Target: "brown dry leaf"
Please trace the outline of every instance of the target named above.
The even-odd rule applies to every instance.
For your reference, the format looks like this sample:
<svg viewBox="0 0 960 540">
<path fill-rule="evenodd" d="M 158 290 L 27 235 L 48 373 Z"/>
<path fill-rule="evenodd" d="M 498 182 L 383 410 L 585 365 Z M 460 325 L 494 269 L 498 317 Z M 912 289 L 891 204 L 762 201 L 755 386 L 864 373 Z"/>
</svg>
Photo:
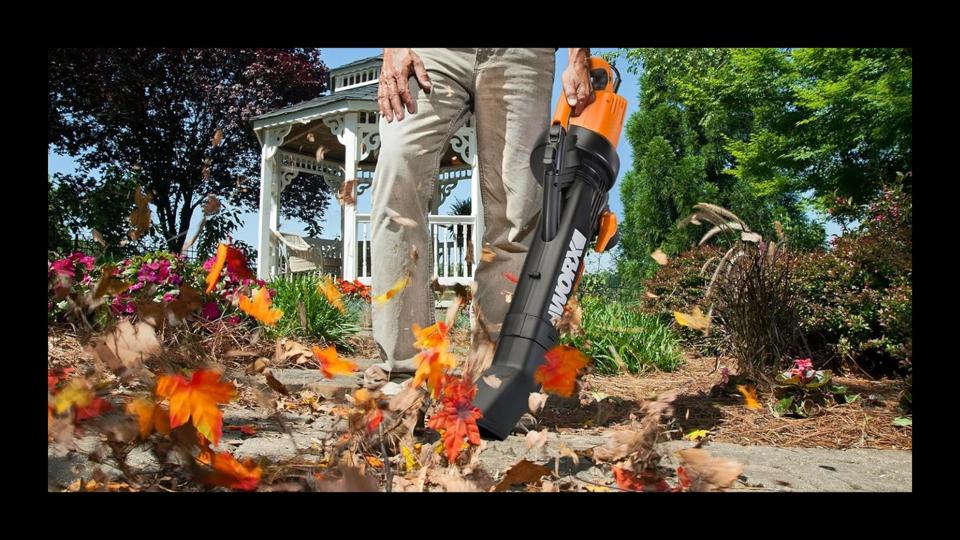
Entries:
<svg viewBox="0 0 960 540">
<path fill-rule="evenodd" d="M 299 362 L 299 358 L 313 358 L 313 353 L 311 349 L 293 340 L 283 338 L 277 342 L 277 345 L 274 358 L 274 362 L 295 361 Z"/>
<path fill-rule="evenodd" d="M 551 474 L 551 469 L 527 460 L 521 460 L 509 469 L 505 474 L 503 478 L 492 490 L 496 492 L 503 491 L 517 484 L 521 484 L 536 483 L 544 476 Z"/>
<path fill-rule="evenodd" d="M 648 298 L 655 299 L 661 298 L 660 297 L 660 296 L 648 291 L 646 291 L 645 294 Z"/>
<path fill-rule="evenodd" d="M 149 206 L 152 196 L 144 194 L 141 186 L 138 185 L 135 194 L 135 208 L 128 218 L 133 228 L 129 234 L 131 239 L 135 241 L 148 232 L 151 222 L 151 212 Z"/>
<path fill-rule="evenodd" d="M 201 173 L 202 179 L 206 180 L 209 179 L 211 175 L 211 171 L 210 167 L 207 166 L 202 168 Z"/>
<path fill-rule="evenodd" d="M 334 480 L 323 480 L 316 482 L 316 491 L 323 492 L 375 492 L 379 491 L 376 480 L 374 478 L 364 475 L 359 469 L 344 465 L 340 465 L 339 469 L 341 473 L 341 478 Z"/>
<path fill-rule="evenodd" d="M 254 361 L 251 365 L 246 368 L 245 373 L 250 374 L 263 372 L 267 367 L 269 360 L 264 357 L 260 357 Z"/>
<path fill-rule="evenodd" d="M 341 205 L 356 205 L 356 179 L 349 179 L 341 184 L 338 193 L 337 198 Z"/>
<path fill-rule="evenodd" d="M 319 146 L 316 152 L 315 157 L 316 161 L 320 161 L 324 160 L 325 155 L 327 151 L 327 149 L 323 146 Z"/>
<path fill-rule="evenodd" d="M 102 342 L 97 342 L 92 352 L 116 374 L 122 377 L 128 372 L 136 372 L 140 370 L 144 359 L 160 351 L 161 347 L 153 327 L 145 322 L 139 322 L 134 325 L 128 320 L 122 320 L 116 327 L 105 335 Z"/>
<path fill-rule="evenodd" d="M 539 431 L 528 431 L 525 437 L 525 443 L 528 450 L 538 451 L 547 444 L 548 438 L 548 429 L 544 429 Z"/>
<path fill-rule="evenodd" d="M 217 128 L 212 138 L 211 142 L 211 146 L 216 147 L 220 145 L 223 139 L 224 135 L 222 129 Z"/>
<path fill-rule="evenodd" d="M 215 215 L 221 210 L 222 206 L 221 202 L 217 197 L 212 194 L 209 194 L 203 208 L 203 214 L 207 216 Z"/>
<path fill-rule="evenodd" d="M 570 457 L 576 466 L 579 464 L 579 455 L 573 450 L 568 447 L 561 441 L 559 444 L 559 449 L 558 449 L 560 457 Z"/>
<path fill-rule="evenodd" d="M 398 393 L 391 398 L 387 406 L 388 410 L 399 412 L 406 411 L 422 400 L 424 394 L 421 388 L 409 386 Z"/>
<path fill-rule="evenodd" d="M 503 381 L 494 375 L 483 376 L 482 378 L 485 383 L 492 388 L 495 389 L 499 388 Z"/>
<path fill-rule="evenodd" d="M 406 227 L 415 228 L 417 227 L 417 222 L 410 218 L 404 217 L 394 210 L 388 207 L 385 209 L 390 220 L 398 225 Z"/>
<path fill-rule="evenodd" d="M 491 248 L 487 247 L 483 247 L 481 257 L 481 261 L 488 263 L 492 262 L 496 257 L 495 252 Z"/>
<path fill-rule="evenodd" d="M 743 471 L 743 465 L 727 459 L 711 456 L 707 451 L 696 448 L 688 448 L 677 452 L 683 472 L 690 483 L 689 491 L 717 491 L 732 486 Z"/>
<path fill-rule="evenodd" d="M 749 242 L 756 243 L 760 242 L 762 240 L 762 236 L 757 233 L 746 231 L 741 231 L 741 240 L 745 242 Z"/>
<path fill-rule="evenodd" d="M 667 265 L 669 258 L 659 247 L 656 251 L 651 254 L 651 257 L 660 265 Z"/>
<path fill-rule="evenodd" d="M 582 335 L 583 332 L 581 328 L 582 318 L 582 309 L 576 297 L 572 295 L 564 309 L 562 315 L 556 326 L 558 333 L 567 333 L 571 335 Z"/>
<path fill-rule="evenodd" d="M 107 247 L 107 244 L 101 233 L 97 229 L 92 229 L 92 239 L 103 247 Z"/>
<path fill-rule="evenodd" d="M 593 458 L 599 461 L 616 462 L 626 459 L 626 463 L 620 465 L 635 472 L 639 472 L 654 466 L 659 460 L 659 456 L 655 451 L 655 445 L 662 430 L 661 421 L 673 415 L 673 403 L 677 396 L 676 390 L 660 395 L 656 400 L 646 402 L 640 411 L 644 416 L 641 421 L 630 428 L 626 428 L 615 430 L 611 438 L 602 446 L 593 449 Z"/>
<path fill-rule="evenodd" d="M 471 266 L 475 263 L 474 256 L 474 244 L 472 239 L 468 238 L 467 241 L 465 260 L 465 264 Z"/>
<path fill-rule="evenodd" d="M 535 415 L 544 407 L 549 394 L 534 392 L 529 395 L 528 400 L 528 406 L 530 411 Z"/>
<path fill-rule="evenodd" d="M 265 377 L 268 386 L 277 392 L 288 397 L 290 393 L 283 384 L 274 377 L 270 369 L 269 368 L 262 370 L 262 373 Z"/>
<path fill-rule="evenodd" d="M 173 315 L 179 319 L 184 319 L 202 307 L 203 301 L 200 291 L 188 285 L 181 285 L 179 289 L 179 293 L 176 298 L 167 304 L 168 308 Z"/>
<path fill-rule="evenodd" d="M 105 295 L 116 295 L 126 290 L 131 284 L 126 283 L 114 275 L 117 266 L 108 265 L 103 268 L 103 274 L 97 286 L 93 295 L 93 299 L 98 299 Z"/>
<path fill-rule="evenodd" d="M 481 492 L 481 489 L 475 483 L 464 478 L 455 473 L 455 471 L 450 470 L 443 472 L 432 470 L 428 473 L 428 481 L 443 488 L 445 492 Z"/>
<path fill-rule="evenodd" d="M 560 491 L 559 487 L 554 482 L 547 480 L 543 480 L 541 488 L 541 492 L 558 492 Z"/>
<path fill-rule="evenodd" d="M 313 143 L 314 143 L 316 139 L 314 133 L 312 132 L 306 134 L 306 138 L 308 142 Z"/>
<path fill-rule="evenodd" d="M 411 243 L 409 252 L 410 260 L 415 264 L 418 260 L 419 255 L 417 250 L 416 245 L 412 244 Z"/>
</svg>

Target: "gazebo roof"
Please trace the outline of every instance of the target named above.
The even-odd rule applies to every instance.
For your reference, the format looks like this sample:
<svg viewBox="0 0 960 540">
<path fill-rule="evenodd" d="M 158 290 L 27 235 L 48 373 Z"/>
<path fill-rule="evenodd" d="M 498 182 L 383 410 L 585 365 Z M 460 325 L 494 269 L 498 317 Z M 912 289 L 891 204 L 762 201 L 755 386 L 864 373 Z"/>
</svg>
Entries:
<svg viewBox="0 0 960 540">
<path fill-rule="evenodd" d="M 376 102 L 377 97 L 378 83 L 351 88 L 335 92 L 334 93 L 298 103 L 254 117 L 251 120 L 255 123 L 259 120 L 271 118 L 308 109 L 316 108 L 341 101 L 350 100 L 356 100 Z"/>
</svg>

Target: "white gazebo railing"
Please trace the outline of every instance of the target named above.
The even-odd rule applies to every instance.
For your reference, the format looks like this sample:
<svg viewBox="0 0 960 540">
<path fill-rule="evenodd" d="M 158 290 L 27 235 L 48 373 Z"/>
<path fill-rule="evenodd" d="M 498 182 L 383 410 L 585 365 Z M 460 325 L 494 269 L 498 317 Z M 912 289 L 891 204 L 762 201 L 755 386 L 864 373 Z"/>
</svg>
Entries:
<svg viewBox="0 0 960 540">
<path fill-rule="evenodd" d="M 430 215 L 428 220 L 434 275 L 442 285 L 451 285 L 457 283 L 469 285 L 473 278 L 480 255 L 480 232 L 474 216 Z M 365 284 L 371 284 L 371 231 L 370 214 L 357 214 L 358 270 L 358 279 Z"/>
</svg>

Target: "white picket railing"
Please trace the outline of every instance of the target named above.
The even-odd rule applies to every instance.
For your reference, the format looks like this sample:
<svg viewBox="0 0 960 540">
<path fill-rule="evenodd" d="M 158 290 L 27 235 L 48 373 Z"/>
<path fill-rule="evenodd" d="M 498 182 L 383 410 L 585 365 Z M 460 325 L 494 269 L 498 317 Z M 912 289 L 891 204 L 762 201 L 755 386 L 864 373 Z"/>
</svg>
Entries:
<svg viewBox="0 0 960 540">
<path fill-rule="evenodd" d="M 451 285 L 455 283 L 468 284 L 473 280 L 475 269 L 480 257 L 480 240 L 474 216 L 458 216 L 432 215 L 427 219 L 431 235 L 429 240 L 433 255 L 434 275 L 442 285 Z M 358 279 L 365 284 L 370 283 L 372 265 L 374 258 L 371 247 L 372 234 L 369 214 L 357 214 L 358 270 Z M 468 249 L 473 249 L 473 257 L 468 260 Z"/>
</svg>

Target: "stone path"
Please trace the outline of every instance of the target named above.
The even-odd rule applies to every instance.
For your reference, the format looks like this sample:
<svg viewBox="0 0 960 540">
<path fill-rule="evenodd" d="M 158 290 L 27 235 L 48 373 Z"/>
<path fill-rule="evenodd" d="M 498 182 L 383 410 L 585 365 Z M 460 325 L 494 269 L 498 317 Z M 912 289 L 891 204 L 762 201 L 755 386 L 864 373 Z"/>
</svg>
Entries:
<svg viewBox="0 0 960 540">
<path fill-rule="evenodd" d="M 858 449 L 846 450 L 781 448 L 709 442 L 703 446 L 713 455 L 734 460 L 744 465 L 744 472 L 732 491 L 912 491 L 912 451 Z M 300 415 L 284 412 L 282 418 L 292 434 L 292 441 L 276 421 L 261 410 L 251 410 L 236 406 L 225 406 L 224 425 L 253 424 L 257 430 L 256 436 L 245 436 L 237 431 L 224 431 L 220 448 L 230 448 L 237 458 L 262 457 L 274 462 L 295 457 L 298 447 L 302 450 L 331 436 L 339 417 Z M 544 448 L 534 451 L 528 450 L 523 436 L 514 435 L 503 441 L 488 441 L 479 459 L 484 469 L 492 474 L 500 474 L 522 458 L 554 467 L 559 448 L 558 439 L 573 450 L 584 450 L 603 444 L 606 439 L 600 430 L 581 430 L 560 435 L 551 432 Z M 94 469 L 99 468 L 112 477 L 120 472 L 108 464 L 91 463 L 82 453 L 74 452 L 59 456 L 53 447 L 48 447 L 48 489 L 56 490 L 81 476 L 89 478 Z M 274 375 L 293 393 L 308 388 L 328 398 L 356 387 L 357 377 L 339 377 L 332 381 L 325 380 L 317 370 L 288 370 L 273 370 Z M 601 468 L 584 459 L 576 466 L 568 456 L 559 460 L 560 476 L 571 475 L 584 482 L 610 486 L 613 481 L 609 468 Z M 661 444 L 662 465 L 676 467 L 675 450 L 693 446 L 694 442 L 672 441 Z M 134 450 L 127 459 L 137 469 L 158 467 L 149 451 Z M 99 444 L 97 436 L 88 436 L 78 441 L 79 447 L 88 453 Z"/>
</svg>

